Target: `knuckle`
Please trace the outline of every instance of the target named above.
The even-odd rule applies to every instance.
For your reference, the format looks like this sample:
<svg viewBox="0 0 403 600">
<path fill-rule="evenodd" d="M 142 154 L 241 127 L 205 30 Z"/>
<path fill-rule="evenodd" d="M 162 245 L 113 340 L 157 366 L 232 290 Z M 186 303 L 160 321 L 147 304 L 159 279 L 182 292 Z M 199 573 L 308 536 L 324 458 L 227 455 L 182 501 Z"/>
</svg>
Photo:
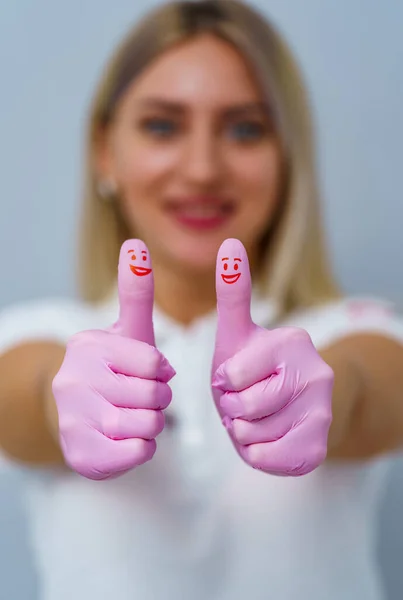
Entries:
<svg viewBox="0 0 403 600">
<path fill-rule="evenodd" d="M 150 380 L 148 386 L 148 395 L 150 402 L 155 407 L 158 403 L 159 391 L 159 382 L 156 380 Z"/>
<path fill-rule="evenodd" d="M 306 450 L 303 454 L 299 454 L 293 457 L 293 459 L 288 461 L 285 469 L 286 473 L 293 475 L 304 475 L 309 473 L 318 467 L 325 461 L 327 454 L 327 444 L 323 441 L 317 441 L 308 448 Z"/>
<path fill-rule="evenodd" d="M 285 329 L 289 330 L 286 333 L 287 339 L 294 342 L 300 343 L 304 343 L 311 342 L 311 338 L 309 334 L 305 329 L 297 327 L 290 327 Z"/>
<path fill-rule="evenodd" d="M 158 350 L 157 348 L 151 347 L 150 348 L 150 353 L 149 351 L 148 361 L 149 367 L 153 375 L 156 376 L 157 373 L 161 363 L 161 354 Z"/>
<path fill-rule="evenodd" d="M 306 330 L 301 328 L 297 327 L 286 326 L 277 330 L 278 334 L 278 341 L 281 346 L 289 346 L 289 345 L 301 347 L 301 352 L 308 346 L 313 346 L 313 343 L 309 334 Z"/>
<path fill-rule="evenodd" d="M 317 353 L 317 358 L 315 368 L 315 379 L 318 381 L 322 381 L 324 382 L 329 381 L 333 381 L 334 377 L 334 372 L 331 366 Z"/>
<path fill-rule="evenodd" d="M 57 404 L 70 405 L 79 397 L 83 395 L 85 383 L 78 377 L 74 376 L 62 369 L 53 380 L 52 385 L 52 391 Z"/>
<path fill-rule="evenodd" d="M 248 370 L 246 365 L 239 361 L 228 360 L 223 369 L 228 385 L 231 390 L 238 390 L 241 386 L 241 382 L 244 381 L 248 373 Z"/>
<path fill-rule="evenodd" d="M 83 346 L 87 344 L 89 340 L 90 332 L 86 331 L 82 331 L 76 333 L 70 337 L 67 343 L 67 348 L 68 350 Z"/>
<path fill-rule="evenodd" d="M 137 464 L 143 464 L 147 462 L 152 459 L 156 451 L 157 446 L 155 440 L 149 440 L 140 439 L 136 440 L 137 444 L 137 450 L 134 457 Z"/>
<path fill-rule="evenodd" d="M 164 428 L 165 422 L 164 414 L 159 410 L 152 410 L 150 416 L 150 431 L 153 437 L 161 433 Z"/>
<path fill-rule="evenodd" d="M 87 475 L 94 470 L 94 465 L 91 465 L 86 454 L 81 449 L 75 448 L 69 452 L 65 454 L 66 461 L 73 470 L 78 473 L 82 475 Z"/>
<path fill-rule="evenodd" d="M 300 476 L 308 473 L 312 471 L 317 465 L 315 461 L 311 450 L 310 450 L 303 454 L 298 453 L 290 456 L 284 462 L 279 470 L 284 474 L 291 476 Z"/>
<path fill-rule="evenodd" d="M 166 409 L 170 404 L 172 400 L 172 391 L 171 387 L 167 384 L 162 384 L 159 389 L 158 400 L 157 402 L 158 408 Z"/>
<path fill-rule="evenodd" d="M 87 348 L 90 347 L 94 349 L 100 349 L 100 344 L 105 343 L 107 334 L 107 332 L 100 330 L 86 330 L 75 333 L 71 336 L 67 342 L 66 347 L 67 351 L 74 351 L 77 349 Z"/>
<path fill-rule="evenodd" d="M 320 359 L 320 362 L 315 365 L 314 371 L 311 375 L 310 380 L 310 384 L 315 388 L 317 393 L 324 398 L 331 396 L 334 379 L 334 372 L 332 368 L 326 363 Z"/>
<path fill-rule="evenodd" d="M 63 372 L 64 371 L 60 370 L 59 371 L 53 379 L 52 382 L 51 386 L 53 394 L 56 400 L 59 395 L 64 389 L 66 382 L 64 381 Z"/>
<path fill-rule="evenodd" d="M 248 424 L 244 421 L 240 419 L 234 419 L 232 422 L 232 428 L 233 434 L 237 442 L 242 445 L 247 445 L 248 439 Z"/>
<path fill-rule="evenodd" d="M 317 425 L 321 427 L 329 427 L 331 423 L 332 419 L 332 411 L 326 407 L 325 406 L 321 406 L 316 409 L 313 415 L 314 418 Z"/>
<path fill-rule="evenodd" d="M 74 334 L 68 339 L 67 344 L 66 343 L 67 348 L 71 348 L 73 347 L 81 344 L 83 340 L 84 336 L 84 332 L 78 332 Z"/>
<path fill-rule="evenodd" d="M 76 378 L 69 375 L 63 367 L 62 367 L 53 379 L 52 382 L 52 391 L 56 399 L 63 393 L 63 395 L 66 391 L 71 392 L 76 391 L 77 386 L 77 382 Z"/>
<path fill-rule="evenodd" d="M 121 458 L 114 453 L 113 441 L 112 444 L 103 444 L 94 455 L 89 457 L 84 454 L 82 458 L 83 461 L 82 466 L 83 472 L 88 477 L 99 480 L 104 479 L 112 474 L 121 470 L 123 465 Z"/>
<path fill-rule="evenodd" d="M 265 458 L 264 445 L 262 444 L 251 444 L 248 448 L 248 461 L 250 465 L 255 469 L 263 469 L 264 459 Z"/>
<path fill-rule="evenodd" d="M 72 432 L 76 431 L 79 425 L 79 421 L 76 416 L 71 413 L 67 413 L 59 410 L 58 413 L 58 427 L 60 434 L 64 437 L 69 436 Z"/>
<path fill-rule="evenodd" d="M 322 379 L 326 381 L 333 381 L 334 379 L 334 372 L 332 368 L 324 360 L 322 364 L 321 371 Z"/>
<path fill-rule="evenodd" d="M 321 441 L 314 444 L 309 450 L 307 458 L 307 462 L 314 467 L 316 467 L 323 463 L 326 458 L 327 454 L 327 445 L 325 441 Z"/>
</svg>

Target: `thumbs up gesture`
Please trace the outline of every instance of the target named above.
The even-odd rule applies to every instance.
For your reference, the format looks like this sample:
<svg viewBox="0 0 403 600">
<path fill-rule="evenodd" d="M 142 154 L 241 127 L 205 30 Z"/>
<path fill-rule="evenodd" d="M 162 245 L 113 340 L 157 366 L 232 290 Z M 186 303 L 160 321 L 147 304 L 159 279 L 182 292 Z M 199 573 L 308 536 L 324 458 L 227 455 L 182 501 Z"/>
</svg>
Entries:
<svg viewBox="0 0 403 600">
<path fill-rule="evenodd" d="M 332 417 L 331 406 L 333 382 L 333 371 L 317 353 L 308 333 L 302 329 L 289 327 L 267 330 L 256 325 L 250 317 L 251 281 L 247 254 L 243 246 L 237 239 L 227 239 L 220 248 L 217 256 L 216 279 L 218 321 L 212 369 L 212 392 L 217 409 L 237 451 L 246 463 L 255 468 L 272 474 L 297 476 L 307 474 L 318 466 L 325 459 L 327 451 L 327 439 Z"/>
<path fill-rule="evenodd" d="M 85 331 L 77 334 L 69 340 L 63 363 L 53 382 L 52 388 L 58 411 L 60 443 L 67 464 L 78 473 L 90 479 L 100 480 L 121 474 L 151 459 L 156 449 L 155 439 L 164 427 L 163 411 L 171 402 L 171 391 L 168 383 L 176 372 L 155 346 L 152 316 L 154 289 L 152 267 L 147 247 L 140 240 L 128 240 L 122 246 L 119 259 L 118 280 L 120 311 L 118 321 L 107 330 Z"/>
</svg>

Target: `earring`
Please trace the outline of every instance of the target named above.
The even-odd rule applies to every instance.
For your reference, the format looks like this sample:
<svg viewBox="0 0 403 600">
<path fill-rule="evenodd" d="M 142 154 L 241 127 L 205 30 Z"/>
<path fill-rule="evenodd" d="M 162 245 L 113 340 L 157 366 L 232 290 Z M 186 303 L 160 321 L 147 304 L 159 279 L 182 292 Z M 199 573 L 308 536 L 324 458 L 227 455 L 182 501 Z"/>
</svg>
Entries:
<svg viewBox="0 0 403 600">
<path fill-rule="evenodd" d="M 106 179 L 98 181 L 97 186 L 97 191 L 99 195 L 103 200 L 108 201 L 112 201 L 117 193 L 117 186 L 115 182 L 111 179 Z"/>
</svg>

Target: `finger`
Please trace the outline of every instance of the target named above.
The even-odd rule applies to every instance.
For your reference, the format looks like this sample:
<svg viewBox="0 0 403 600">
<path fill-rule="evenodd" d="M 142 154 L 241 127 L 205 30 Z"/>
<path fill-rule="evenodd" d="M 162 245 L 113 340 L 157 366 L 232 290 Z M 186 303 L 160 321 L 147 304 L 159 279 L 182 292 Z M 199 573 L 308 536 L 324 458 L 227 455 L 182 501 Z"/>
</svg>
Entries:
<svg viewBox="0 0 403 600">
<path fill-rule="evenodd" d="M 220 364 L 213 377 L 212 382 L 213 387 L 226 391 L 241 391 L 269 377 L 279 373 L 285 366 L 279 363 L 277 355 L 267 337 L 268 332 L 262 329 L 262 333 L 254 337 L 253 345 L 248 345 Z"/>
<path fill-rule="evenodd" d="M 230 356 L 240 348 L 247 338 L 253 325 L 250 313 L 251 295 L 251 278 L 247 253 L 241 242 L 236 239 L 228 239 L 223 242 L 218 252 L 216 266 L 216 286 L 218 319 L 217 330 L 217 344 Z"/>
<path fill-rule="evenodd" d="M 239 452 L 246 462 L 254 468 L 276 475 L 293 476 L 300 476 L 311 472 L 325 460 L 327 453 L 327 436 L 328 428 L 318 432 L 315 421 L 309 420 L 298 426 L 276 441 L 264 443 L 258 443 L 245 446 L 239 446 Z"/>
<path fill-rule="evenodd" d="M 288 375 L 286 369 L 282 368 L 278 373 L 255 384 L 244 390 L 237 392 L 225 392 L 220 399 L 220 406 L 223 412 L 231 418 L 241 418 L 247 420 L 259 419 L 276 413 L 286 405 L 293 402 L 298 392 L 295 386 L 295 382 Z"/>
<path fill-rule="evenodd" d="M 267 417 L 251 422 L 242 419 L 238 419 L 231 420 L 231 423 L 226 425 L 228 429 L 232 434 L 234 440 L 241 445 L 248 445 L 258 443 L 270 442 L 275 441 L 281 438 L 289 431 L 292 426 L 285 418 L 276 418 L 277 414 L 272 416 Z"/>
<path fill-rule="evenodd" d="M 156 438 L 163 430 L 165 422 L 163 412 L 158 410 L 136 409 L 118 408 L 109 404 L 103 411 L 100 422 L 96 424 L 98 431 L 107 437 L 114 440 L 120 440 L 138 438 L 149 440 Z"/>
<path fill-rule="evenodd" d="M 305 406 L 301 407 L 300 403 L 292 402 L 274 414 L 251 422 L 246 420 L 237 418 L 226 424 L 228 428 L 237 442 L 242 445 L 248 445 L 256 443 L 271 442 L 279 439 L 295 428 L 300 426 L 309 419 L 316 427 L 317 432 L 324 432 L 324 430 L 329 430 L 332 418 L 332 413 L 330 407 L 326 406 L 320 406 L 312 408 Z"/>
<path fill-rule="evenodd" d="M 150 255 L 147 247 L 141 240 L 133 239 L 124 242 L 121 247 L 118 270 L 118 288 L 120 309 L 118 321 L 113 330 L 123 335 L 155 346 L 153 323 L 152 317 L 154 296 L 154 282 Z"/>
<path fill-rule="evenodd" d="M 164 356 L 155 347 L 143 342 L 105 332 L 105 340 L 101 347 L 99 343 L 99 337 L 97 337 L 97 347 L 99 352 L 102 353 L 104 368 L 120 374 L 143 379 L 158 380 L 166 383 L 175 375 L 175 371 Z"/>
<path fill-rule="evenodd" d="M 102 480 L 119 473 L 130 470 L 152 459 L 156 450 L 156 440 L 146 440 L 139 438 L 116 440 L 109 439 L 96 430 L 86 427 L 82 435 L 85 440 L 85 444 L 74 444 L 74 448 L 70 449 L 65 438 L 61 437 L 61 446 L 66 462 L 73 470 L 90 479 Z"/>
<path fill-rule="evenodd" d="M 154 379 L 143 379 L 136 377 L 130 377 L 110 371 L 96 386 L 97 391 L 111 403 L 116 407 L 134 409 L 143 409 L 162 410 L 168 407 L 172 398 L 172 391 L 169 385 L 161 381 Z"/>
</svg>

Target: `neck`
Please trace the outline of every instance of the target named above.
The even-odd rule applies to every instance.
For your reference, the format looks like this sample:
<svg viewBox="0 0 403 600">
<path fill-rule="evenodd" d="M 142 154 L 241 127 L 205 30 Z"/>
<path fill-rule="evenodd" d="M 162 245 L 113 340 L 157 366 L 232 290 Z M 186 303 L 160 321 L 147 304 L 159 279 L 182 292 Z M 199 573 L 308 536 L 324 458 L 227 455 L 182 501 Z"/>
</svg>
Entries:
<svg viewBox="0 0 403 600">
<path fill-rule="evenodd" d="M 197 318 L 207 314 L 215 308 L 216 304 L 215 277 L 214 271 L 193 275 L 173 269 L 169 269 L 166 265 L 160 264 L 154 260 L 153 265 L 155 288 L 155 302 L 162 312 L 177 322 L 185 325 L 189 325 Z"/>
</svg>

